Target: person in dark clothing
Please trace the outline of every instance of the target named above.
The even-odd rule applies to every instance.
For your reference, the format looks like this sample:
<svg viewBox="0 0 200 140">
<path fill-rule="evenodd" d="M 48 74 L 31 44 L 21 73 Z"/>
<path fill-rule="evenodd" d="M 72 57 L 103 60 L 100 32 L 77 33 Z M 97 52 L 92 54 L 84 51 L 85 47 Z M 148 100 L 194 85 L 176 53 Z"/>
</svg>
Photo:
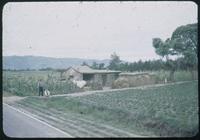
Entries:
<svg viewBox="0 0 200 140">
<path fill-rule="evenodd" d="M 43 96 L 44 90 L 44 86 L 42 80 L 40 79 L 38 83 L 39 92 L 39 96 Z"/>
</svg>

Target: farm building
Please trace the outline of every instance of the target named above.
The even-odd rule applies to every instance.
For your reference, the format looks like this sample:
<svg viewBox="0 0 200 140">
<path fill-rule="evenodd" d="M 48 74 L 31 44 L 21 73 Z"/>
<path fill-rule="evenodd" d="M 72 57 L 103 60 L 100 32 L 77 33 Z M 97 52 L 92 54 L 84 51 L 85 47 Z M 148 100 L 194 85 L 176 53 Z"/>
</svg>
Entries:
<svg viewBox="0 0 200 140">
<path fill-rule="evenodd" d="M 121 71 L 102 70 L 99 70 L 93 69 L 86 65 L 82 66 L 78 66 L 70 67 L 63 73 L 63 77 L 64 77 L 70 80 L 81 81 L 86 81 L 87 83 L 90 82 L 97 83 L 103 86 L 109 87 L 113 84 L 111 83 L 118 78 L 119 74 Z"/>
</svg>

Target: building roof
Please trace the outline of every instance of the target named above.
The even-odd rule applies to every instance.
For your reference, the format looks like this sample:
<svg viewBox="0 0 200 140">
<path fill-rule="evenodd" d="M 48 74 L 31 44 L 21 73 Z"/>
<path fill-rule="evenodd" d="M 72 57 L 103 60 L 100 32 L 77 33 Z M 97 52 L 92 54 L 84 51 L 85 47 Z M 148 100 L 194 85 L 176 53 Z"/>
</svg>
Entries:
<svg viewBox="0 0 200 140">
<path fill-rule="evenodd" d="M 76 66 L 70 67 L 77 71 L 81 73 L 89 74 L 100 73 L 120 73 L 121 71 L 106 70 L 99 70 L 93 69 L 88 66 L 84 65 L 85 66 Z"/>
<path fill-rule="evenodd" d="M 125 72 L 127 73 L 121 73 L 118 75 L 123 76 L 129 76 L 142 75 L 152 75 L 150 73 L 146 72 L 133 72 L 135 73 L 131 72 L 132 73 Z"/>
</svg>

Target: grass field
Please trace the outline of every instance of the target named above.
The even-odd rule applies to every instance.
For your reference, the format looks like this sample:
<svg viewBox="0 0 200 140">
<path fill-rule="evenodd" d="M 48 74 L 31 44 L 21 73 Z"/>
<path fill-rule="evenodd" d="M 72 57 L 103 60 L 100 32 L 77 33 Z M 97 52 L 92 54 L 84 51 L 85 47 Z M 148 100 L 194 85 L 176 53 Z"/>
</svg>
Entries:
<svg viewBox="0 0 200 140">
<path fill-rule="evenodd" d="M 34 108 L 41 108 L 46 110 L 53 109 L 57 110 L 64 113 L 71 114 L 71 113 L 81 115 L 81 118 L 83 118 L 101 123 L 108 124 L 117 128 L 119 128 L 128 132 L 135 133 L 141 135 L 151 135 L 172 137 L 176 137 L 194 136 L 198 131 L 198 82 L 192 81 L 194 82 L 188 82 L 181 84 L 168 85 L 159 87 L 154 87 L 143 89 L 130 89 L 122 91 L 118 91 L 98 93 L 85 96 L 75 97 L 57 97 L 47 98 L 29 97 L 21 101 L 20 100 L 20 104 L 24 104 Z"/>
</svg>

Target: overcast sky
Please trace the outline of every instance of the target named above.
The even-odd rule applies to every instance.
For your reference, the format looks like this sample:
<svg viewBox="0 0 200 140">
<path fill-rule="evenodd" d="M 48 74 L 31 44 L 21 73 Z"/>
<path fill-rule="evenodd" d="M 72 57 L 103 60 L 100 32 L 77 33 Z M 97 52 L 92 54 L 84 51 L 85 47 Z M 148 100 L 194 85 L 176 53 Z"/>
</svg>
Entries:
<svg viewBox="0 0 200 140">
<path fill-rule="evenodd" d="M 152 43 L 152 38 L 159 37 L 164 40 L 169 37 L 171 37 L 172 32 L 179 26 L 198 22 L 197 21 L 197 5 L 192 2 L 166 2 L 28 2 L 8 3 L 4 6 L 3 13 L 3 56 L 14 55 L 33 55 L 38 56 L 61 57 L 86 58 L 99 59 L 109 59 L 112 52 L 116 52 L 122 60 L 133 61 L 153 59 L 157 59 L 159 58 L 155 53 Z"/>
</svg>

